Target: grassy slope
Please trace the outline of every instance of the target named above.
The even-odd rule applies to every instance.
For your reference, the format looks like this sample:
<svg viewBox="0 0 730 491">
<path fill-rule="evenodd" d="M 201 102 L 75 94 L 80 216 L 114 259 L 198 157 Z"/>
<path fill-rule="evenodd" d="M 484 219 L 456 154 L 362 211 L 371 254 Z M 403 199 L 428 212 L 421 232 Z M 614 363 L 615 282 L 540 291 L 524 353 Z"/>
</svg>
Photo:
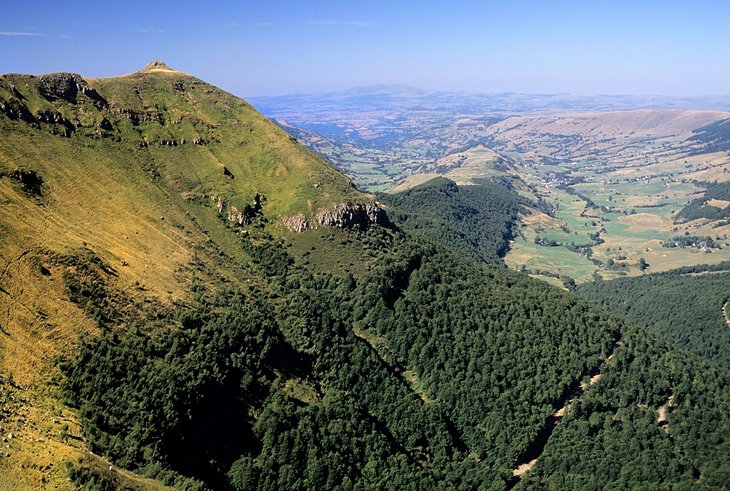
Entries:
<svg viewBox="0 0 730 491">
<path fill-rule="evenodd" d="M 68 484 L 63 461 L 75 460 L 86 454 L 75 415 L 58 401 L 56 358 L 74 351 L 79 334 L 95 332 L 94 324 L 80 308 L 69 302 L 62 276 L 68 268 L 52 263 L 56 254 L 74 254 L 90 249 L 114 271 L 107 278 L 113 288 L 141 301 L 152 299 L 165 305 L 184 297 L 193 275 L 207 283 L 256 281 L 233 265 L 248 261 L 237 240 L 218 216 L 209 195 L 217 193 L 240 208 L 260 193 L 266 197 L 263 210 L 268 217 L 311 212 L 333 203 L 366 198 L 349 185 L 348 179 L 319 157 L 295 142 L 243 101 L 186 74 L 166 69 L 114 78 L 87 80 L 108 103 L 102 107 L 80 92 L 75 101 L 47 100 L 39 90 L 39 77 L 9 75 L 0 77 L 0 100 L 20 100 L 31 114 L 57 113 L 77 127 L 68 139 L 59 135 L 62 125 L 11 120 L 0 112 L 0 176 L 0 247 L 0 388 L 13 403 L 0 416 L 2 434 L 15 433 L 0 464 L 8 488 L 57 488 Z M 43 179 L 42 196 L 33 196 L 7 174 L 19 169 L 35 171 Z M 162 140 L 176 140 L 177 146 L 161 145 Z M 288 234 L 278 226 L 270 227 L 275 234 Z M 192 144 L 195 138 L 203 138 L 207 145 Z M 142 121 L 132 123 L 132 112 Z M 235 178 L 224 175 L 224 166 Z M 40 273 L 42 263 L 49 274 Z"/>
</svg>

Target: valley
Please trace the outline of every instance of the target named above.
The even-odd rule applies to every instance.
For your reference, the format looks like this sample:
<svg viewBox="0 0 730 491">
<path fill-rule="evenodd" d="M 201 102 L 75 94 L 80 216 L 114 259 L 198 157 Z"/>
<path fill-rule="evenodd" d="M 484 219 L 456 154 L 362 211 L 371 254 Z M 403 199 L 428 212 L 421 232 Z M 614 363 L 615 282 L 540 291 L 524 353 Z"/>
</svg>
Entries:
<svg viewBox="0 0 730 491">
<path fill-rule="evenodd" d="M 730 182 L 730 143 L 721 123 L 730 120 L 730 111 L 675 108 L 691 102 L 654 99 L 574 98 L 569 104 L 558 97 L 472 96 L 445 93 L 431 94 L 408 87 L 381 87 L 350 94 L 272 98 L 260 100 L 265 112 L 296 138 L 326 156 L 365 190 L 398 193 L 437 177 L 445 177 L 459 184 L 473 184 L 484 178 L 505 182 L 536 204 L 521 217 L 521 225 L 505 259 L 508 265 L 558 285 L 566 281 L 587 282 L 599 277 L 609 279 L 703 263 L 717 263 L 730 260 L 729 222 L 702 216 L 690 220 L 678 214 L 712 182 Z M 711 100 L 694 100 L 694 107 L 712 107 Z M 715 204 L 725 211 L 729 202 L 719 200 Z"/>
<path fill-rule="evenodd" d="M 730 40 L 730 9 L 722 2 L 556 2 L 226 1 L 203 5 L 165 2 L 66 2 L 46 5 L 4 0 L 0 28 L 0 491 L 467 491 L 728 490 L 730 486 L 730 66 L 725 61 Z"/>
<path fill-rule="evenodd" d="M 0 314 L 0 469 L 9 489 L 519 489 L 655 485 L 712 487 L 728 476 L 725 446 L 709 443 L 728 440 L 730 331 L 720 314 L 727 301 L 724 234 L 728 198 L 723 181 L 709 185 L 695 176 L 723 174 L 727 158 L 715 126 L 707 126 L 711 141 L 693 140 L 693 126 L 713 120 L 718 113 L 650 113 L 665 153 L 645 171 L 616 126 L 648 138 L 634 114 L 572 116 L 558 128 L 542 115 L 502 116 L 483 122 L 478 143 L 452 148 L 446 139 L 438 165 L 422 168 L 431 179 L 418 183 L 398 171 L 400 192 L 374 193 L 354 187 L 349 177 L 260 114 L 249 103 L 157 60 L 129 75 L 96 79 L 70 73 L 0 76 Z M 566 152 L 555 134 L 572 124 L 585 126 Z M 676 272 L 659 272 L 696 256 L 718 261 Z M 678 254 L 662 264 L 647 248 Z M 609 149 L 621 147 L 624 156 L 613 162 Z"/>
</svg>

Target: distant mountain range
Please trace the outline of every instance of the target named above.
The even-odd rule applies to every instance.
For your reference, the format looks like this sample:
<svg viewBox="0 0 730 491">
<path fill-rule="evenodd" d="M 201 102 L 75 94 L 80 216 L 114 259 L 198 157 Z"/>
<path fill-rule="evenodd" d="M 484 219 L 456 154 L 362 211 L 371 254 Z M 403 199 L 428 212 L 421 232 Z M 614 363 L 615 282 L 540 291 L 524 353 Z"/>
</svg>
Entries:
<svg viewBox="0 0 730 491">
<path fill-rule="evenodd" d="M 332 110 L 339 111 L 389 109 L 396 107 L 427 110 L 472 113 L 525 113 L 555 111 L 602 111 L 644 109 L 677 109 L 730 110 L 730 95 L 700 96 L 624 95 L 594 95 L 590 96 L 566 94 L 528 94 L 507 92 L 490 94 L 442 91 L 431 91 L 404 85 L 376 85 L 335 92 L 315 94 L 297 94 L 268 97 L 255 97 L 247 99 L 268 117 L 280 118 L 291 112 L 307 111 L 316 108 L 321 111 Z"/>
</svg>

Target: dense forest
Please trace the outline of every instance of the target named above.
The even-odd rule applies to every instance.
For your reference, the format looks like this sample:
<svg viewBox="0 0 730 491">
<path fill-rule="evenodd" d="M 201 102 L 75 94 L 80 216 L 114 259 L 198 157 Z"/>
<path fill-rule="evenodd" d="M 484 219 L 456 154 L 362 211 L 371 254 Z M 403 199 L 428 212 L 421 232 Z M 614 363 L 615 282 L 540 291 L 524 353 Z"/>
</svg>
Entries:
<svg viewBox="0 0 730 491">
<path fill-rule="evenodd" d="M 730 377 L 727 371 L 694 355 L 672 348 L 642 331 L 626 329 L 624 349 L 617 350 L 617 356 L 598 384 L 576 402 L 548 443 L 538 465 L 524 476 L 520 484 L 529 489 L 726 489 L 730 476 L 726 456 L 730 450 L 730 422 L 727 415 L 730 408 Z"/>
<path fill-rule="evenodd" d="M 498 263 L 507 251 L 509 240 L 513 239 L 513 227 L 517 220 L 517 216 L 525 202 L 522 198 L 502 184 L 485 180 L 478 185 L 466 186 L 457 186 L 454 182 L 444 178 L 437 178 L 401 193 L 380 195 L 379 199 L 389 206 L 389 216 L 403 229 L 420 234 L 433 241 L 446 245 L 461 254 L 483 261 Z"/>
<path fill-rule="evenodd" d="M 613 312 L 628 318 L 672 344 L 685 348 L 726 368 L 730 368 L 730 328 L 723 317 L 723 307 L 730 299 L 730 264 L 725 263 L 711 267 L 698 266 L 639 277 L 596 282 L 578 286 L 578 294 Z"/>
<path fill-rule="evenodd" d="M 445 246 L 399 232 L 373 226 L 360 234 L 379 238 L 382 261 L 363 278 L 309 272 L 299 267 L 276 240 L 265 245 L 272 254 L 253 254 L 262 283 L 247 290 L 213 291 L 194 285 L 190 301 L 173 311 L 126 308 L 126 324 L 114 324 L 114 315 L 99 317 L 102 335 L 86 339 L 79 357 L 65 363 L 67 402 L 78 408 L 91 448 L 123 466 L 184 489 L 503 489 L 517 485 L 531 488 L 600 487 L 620 481 L 624 486 L 713 484 L 728 476 L 723 441 L 730 441 L 730 411 L 726 373 L 667 345 L 569 294 L 522 274 L 475 262 Z M 551 416 L 573 392 L 615 350 L 617 357 L 596 388 L 589 390 L 552 434 L 535 468 L 518 481 L 511 472 L 534 447 Z M 94 312 L 95 301 L 106 310 L 125 307 L 113 292 L 92 291 L 73 298 Z M 669 433 L 656 422 L 656 410 L 672 396 Z M 76 469 L 74 475 L 88 477 L 89 471 Z M 89 270 L 101 266 L 90 260 Z"/>
</svg>

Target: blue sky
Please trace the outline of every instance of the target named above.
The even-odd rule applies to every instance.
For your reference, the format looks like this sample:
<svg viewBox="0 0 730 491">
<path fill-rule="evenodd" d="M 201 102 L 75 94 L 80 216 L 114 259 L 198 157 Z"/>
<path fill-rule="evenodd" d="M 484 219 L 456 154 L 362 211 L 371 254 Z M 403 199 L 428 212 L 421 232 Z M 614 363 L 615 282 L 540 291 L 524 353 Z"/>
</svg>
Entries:
<svg viewBox="0 0 730 491">
<path fill-rule="evenodd" d="M 594 0 L 572 1 L 467 1 L 391 0 L 287 1 L 267 0 L 230 2 L 146 1 L 34 1 L 3 0 L 0 19 L 0 72 L 44 73 L 54 71 L 74 71 L 86 76 L 110 76 L 135 71 L 152 59 L 162 59 L 174 68 L 188 72 L 244 97 L 335 90 L 375 84 L 405 84 L 431 89 L 495 92 L 693 95 L 730 94 L 730 4 L 726 1 L 614 1 Z"/>
</svg>

